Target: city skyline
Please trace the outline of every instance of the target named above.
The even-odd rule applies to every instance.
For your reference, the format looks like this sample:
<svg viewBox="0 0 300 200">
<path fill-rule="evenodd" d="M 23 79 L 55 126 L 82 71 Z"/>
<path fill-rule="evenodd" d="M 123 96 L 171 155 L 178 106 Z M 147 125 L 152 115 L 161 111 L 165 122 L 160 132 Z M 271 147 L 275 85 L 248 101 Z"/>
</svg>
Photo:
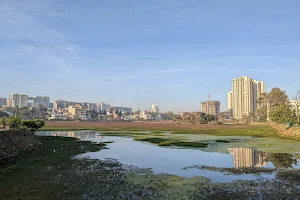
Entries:
<svg viewBox="0 0 300 200">
<path fill-rule="evenodd" d="M 0 74 L 0 96 L 8 98 L 12 92 L 29 94 L 29 96 L 44 95 L 50 96 L 51 101 L 62 99 L 81 102 L 108 102 L 112 105 L 121 105 L 121 101 L 128 107 L 146 109 L 154 103 L 159 104 L 162 111 L 197 111 L 201 101 L 206 101 L 208 95 L 221 102 L 221 111 L 227 110 L 227 93 L 230 89 L 232 78 L 247 76 L 266 82 L 268 92 L 275 86 L 287 91 L 288 95 L 292 100 L 300 84 L 299 73 L 300 66 L 299 57 L 299 40 L 300 28 L 297 23 L 300 18 L 298 10 L 300 3 L 295 0 L 287 2 L 280 0 L 230 2 L 222 0 L 200 1 L 167 0 L 158 2 L 95 1 L 42 1 L 34 0 L 26 2 L 15 0 L 8 1 L 0 0 Z"/>
</svg>

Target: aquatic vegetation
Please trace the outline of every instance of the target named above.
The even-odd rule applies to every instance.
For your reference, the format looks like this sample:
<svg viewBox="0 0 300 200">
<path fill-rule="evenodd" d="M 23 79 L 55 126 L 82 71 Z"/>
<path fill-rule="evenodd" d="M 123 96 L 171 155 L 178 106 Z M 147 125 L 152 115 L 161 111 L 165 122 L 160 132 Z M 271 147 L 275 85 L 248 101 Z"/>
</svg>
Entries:
<svg viewBox="0 0 300 200">
<path fill-rule="evenodd" d="M 153 138 L 144 138 L 140 139 L 138 138 L 135 140 L 149 142 L 155 144 L 157 144 L 159 146 L 172 146 L 187 147 L 191 147 L 204 148 L 208 146 L 208 144 L 207 143 L 197 142 L 180 141 L 176 140 L 160 138 L 155 137 Z"/>
<path fill-rule="evenodd" d="M 253 174 L 267 174 L 276 172 L 278 170 L 275 168 L 268 168 L 250 167 L 232 168 L 218 167 L 210 166 L 198 165 L 194 165 L 196 166 L 192 166 L 184 168 L 185 170 L 192 169 L 196 168 L 202 170 L 214 171 L 219 172 L 226 173 L 226 175 L 234 175 Z"/>
<path fill-rule="evenodd" d="M 230 141 L 226 140 L 217 140 L 214 142 L 223 143 L 230 143 Z"/>
</svg>

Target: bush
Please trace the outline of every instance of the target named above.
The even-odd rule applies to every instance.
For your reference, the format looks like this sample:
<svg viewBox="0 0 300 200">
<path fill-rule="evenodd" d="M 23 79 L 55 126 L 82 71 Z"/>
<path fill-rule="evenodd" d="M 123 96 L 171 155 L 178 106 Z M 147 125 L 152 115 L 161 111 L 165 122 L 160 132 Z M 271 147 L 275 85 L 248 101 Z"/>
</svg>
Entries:
<svg viewBox="0 0 300 200">
<path fill-rule="evenodd" d="M 45 122 L 41 120 L 37 119 L 33 119 L 35 120 L 26 120 L 22 121 L 22 125 L 25 127 L 27 127 L 30 132 L 33 133 L 37 130 L 45 125 Z"/>
<path fill-rule="evenodd" d="M 12 130 L 19 130 L 22 123 L 21 118 L 19 117 L 10 117 L 9 119 L 8 117 L 8 123 L 11 131 Z"/>
</svg>

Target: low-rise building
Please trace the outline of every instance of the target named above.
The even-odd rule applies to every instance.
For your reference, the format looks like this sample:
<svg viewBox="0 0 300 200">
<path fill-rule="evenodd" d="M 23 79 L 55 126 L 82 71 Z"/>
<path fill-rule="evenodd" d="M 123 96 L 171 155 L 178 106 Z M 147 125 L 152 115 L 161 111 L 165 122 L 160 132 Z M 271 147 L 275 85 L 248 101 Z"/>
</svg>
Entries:
<svg viewBox="0 0 300 200">
<path fill-rule="evenodd" d="M 132 112 L 132 108 L 124 107 L 120 107 L 112 106 L 114 107 L 110 107 L 110 110 L 114 111 L 117 110 L 123 112 L 121 113 L 131 114 Z"/>
<path fill-rule="evenodd" d="M 68 118 L 68 114 L 67 112 L 59 111 L 53 111 L 47 114 L 49 114 L 48 120 L 66 120 Z"/>
<path fill-rule="evenodd" d="M 141 111 L 139 117 L 140 119 L 145 120 L 151 120 L 152 118 L 151 114 L 147 111 Z"/>
<path fill-rule="evenodd" d="M 68 104 L 67 101 L 63 100 L 58 100 L 54 102 L 53 106 L 55 110 L 65 109 L 68 108 L 67 105 Z"/>
<path fill-rule="evenodd" d="M 297 115 L 300 115 L 300 101 L 294 100 L 289 100 L 291 107 L 291 109 L 295 110 Z"/>
<path fill-rule="evenodd" d="M 74 106 L 69 106 L 68 111 L 69 111 L 69 115 L 70 119 L 77 120 L 87 120 L 87 108 L 83 107 L 80 105 L 76 105 Z"/>
</svg>

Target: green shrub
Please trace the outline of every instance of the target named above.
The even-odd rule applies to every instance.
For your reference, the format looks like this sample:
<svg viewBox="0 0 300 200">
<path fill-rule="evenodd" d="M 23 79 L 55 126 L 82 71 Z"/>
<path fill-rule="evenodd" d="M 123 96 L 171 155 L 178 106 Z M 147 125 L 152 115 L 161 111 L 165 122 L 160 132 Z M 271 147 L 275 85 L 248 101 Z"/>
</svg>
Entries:
<svg viewBox="0 0 300 200">
<path fill-rule="evenodd" d="M 40 128 L 42 128 L 45 124 L 45 122 L 41 120 L 37 119 L 33 119 L 35 120 L 26 120 L 22 121 L 22 125 L 25 127 L 27 127 L 30 132 L 33 133 Z"/>
</svg>

